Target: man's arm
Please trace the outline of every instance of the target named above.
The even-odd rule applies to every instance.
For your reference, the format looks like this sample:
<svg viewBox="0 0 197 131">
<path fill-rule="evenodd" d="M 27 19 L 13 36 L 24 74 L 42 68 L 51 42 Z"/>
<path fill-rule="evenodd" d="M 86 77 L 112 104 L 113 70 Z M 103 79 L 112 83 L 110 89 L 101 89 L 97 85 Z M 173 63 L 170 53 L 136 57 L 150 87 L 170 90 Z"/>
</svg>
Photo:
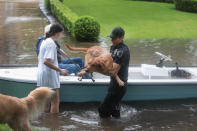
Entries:
<svg viewBox="0 0 197 131">
<path fill-rule="evenodd" d="M 113 75 L 117 74 L 120 69 L 121 66 L 119 64 L 115 63 L 113 63 L 113 67 L 111 71 L 109 72 L 110 76 L 115 76 Z"/>
<path fill-rule="evenodd" d="M 115 76 L 115 74 L 117 74 L 120 68 L 120 65 L 116 63 L 113 63 L 113 68 L 108 72 L 102 72 L 102 74 L 109 76 Z"/>
</svg>

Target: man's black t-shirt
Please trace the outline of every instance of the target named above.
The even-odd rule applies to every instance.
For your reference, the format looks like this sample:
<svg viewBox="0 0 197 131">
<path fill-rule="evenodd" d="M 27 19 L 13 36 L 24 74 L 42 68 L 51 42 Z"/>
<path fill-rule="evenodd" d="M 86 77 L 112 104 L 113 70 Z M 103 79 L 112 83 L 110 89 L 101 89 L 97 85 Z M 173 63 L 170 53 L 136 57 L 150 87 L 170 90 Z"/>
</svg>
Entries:
<svg viewBox="0 0 197 131">
<path fill-rule="evenodd" d="M 128 78 L 128 72 L 130 57 L 130 52 L 128 47 L 126 47 L 128 46 L 123 43 L 125 42 L 122 42 L 117 45 L 116 46 L 112 45 L 110 49 L 110 52 L 112 55 L 114 63 L 116 63 L 120 65 L 120 69 L 118 73 L 118 75 L 122 81 L 127 82 Z M 115 78 L 111 77 L 111 80 L 115 80 Z"/>
</svg>

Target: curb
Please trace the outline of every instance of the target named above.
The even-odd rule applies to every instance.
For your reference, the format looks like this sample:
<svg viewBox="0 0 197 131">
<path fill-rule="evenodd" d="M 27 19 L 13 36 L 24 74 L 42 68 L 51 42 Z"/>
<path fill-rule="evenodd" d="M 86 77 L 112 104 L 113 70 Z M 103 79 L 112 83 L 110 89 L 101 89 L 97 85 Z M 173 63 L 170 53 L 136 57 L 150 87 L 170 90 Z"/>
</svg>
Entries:
<svg viewBox="0 0 197 131">
<path fill-rule="evenodd" d="M 55 17 L 51 14 L 51 12 L 46 9 L 44 4 L 44 0 L 40 0 L 39 7 L 42 13 L 47 19 L 48 22 L 52 24 L 53 23 L 57 23 L 57 21 Z"/>
</svg>

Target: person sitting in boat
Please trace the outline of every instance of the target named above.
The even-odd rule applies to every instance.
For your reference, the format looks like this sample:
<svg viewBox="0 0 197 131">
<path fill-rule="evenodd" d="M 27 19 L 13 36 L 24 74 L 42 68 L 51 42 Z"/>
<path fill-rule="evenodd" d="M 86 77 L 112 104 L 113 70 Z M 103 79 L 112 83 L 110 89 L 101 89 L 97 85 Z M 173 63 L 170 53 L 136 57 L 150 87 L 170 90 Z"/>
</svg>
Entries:
<svg viewBox="0 0 197 131">
<path fill-rule="evenodd" d="M 84 62 L 82 58 L 80 57 L 75 57 L 69 58 L 67 54 L 61 49 L 60 48 L 60 44 L 59 46 L 58 41 L 55 41 L 55 43 L 57 47 L 57 52 L 58 64 L 59 68 L 64 69 L 66 69 L 68 72 L 70 74 L 75 73 L 73 74 L 77 75 L 77 73 L 81 71 L 84 67 Z M 50 30 L 50 26 L 51 28 L 52 24 L 48 24 L 50 25 L 46 25 L 44 31 L 44 35 L 40 36 L 37 41 L 36 46 L 36 51 L 37 55 L 39 55 L 40 49 L 40 47 L 42 43 L 46 36 L 46 32 L 47 34 Z M 87 75 L 83 77 L 83 79 L 90 78 L 89 75 Z"/>
</svg>

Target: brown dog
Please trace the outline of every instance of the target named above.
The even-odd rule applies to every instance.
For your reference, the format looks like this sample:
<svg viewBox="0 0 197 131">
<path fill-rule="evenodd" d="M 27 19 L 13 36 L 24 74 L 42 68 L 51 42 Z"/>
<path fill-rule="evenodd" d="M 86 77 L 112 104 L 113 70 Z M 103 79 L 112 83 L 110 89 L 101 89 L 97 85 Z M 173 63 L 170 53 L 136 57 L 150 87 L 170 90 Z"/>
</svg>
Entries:
<svg viewBox="0 0 197 131">
<path fill-rule="evenodd" d="M 76 48 L 69 46 L 71 45 L 66 44 L 66 46 L 69 50 L 74 51 L 81 51 L 85 53 L 86 53 L 85 58 L 85 68 L 81 70 L 78 74 L 79 77 L 83 77 L 81 76 L 87 73 L 97 72 L 102 74 L 110 76 L 110 71 L 113 70 L 113 59 L 111 53 L 109 53 L 106 49 L 99 46 L 93 46 L 89 48 Z M 120 86 L 124 86 L 124 82 L 118 77 L 117 73 L 113 75 L 116 79 Z"/>
<path fill-rule="evenodd" d="M 29 120 L 31 118 L 33 118 L 38 117 L 38 116 L 44 109 L 46 102 L 52 97 L 55 92 L 50 89 L 46 87 L 39 87 L 41 88 L 37 88 L 31 92 L 30 93 L 27 97 L 23 98 L 18 98 L 1 94 L 0 95 L 0 123 L 6 123 L 15 131 L 32 131 L 30 127 Z"/>
</svg>

